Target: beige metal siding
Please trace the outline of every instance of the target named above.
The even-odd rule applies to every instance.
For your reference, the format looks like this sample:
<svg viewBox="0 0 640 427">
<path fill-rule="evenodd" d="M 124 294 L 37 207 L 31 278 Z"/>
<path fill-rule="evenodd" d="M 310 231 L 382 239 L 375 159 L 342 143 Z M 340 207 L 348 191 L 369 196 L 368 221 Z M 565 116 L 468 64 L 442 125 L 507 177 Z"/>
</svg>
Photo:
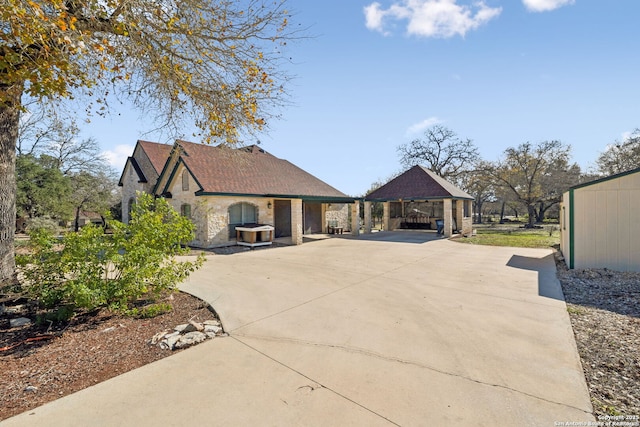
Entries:
<svg viewBox="0 0 640 427">
<path fill-rule="evenodd" d="M 575 268 L 607 268 L 623 271 L 640 271 L 640 228 L 638 215 L 640 211 L 640 172 L 579 188 L 574 190 L 573 220 L 574 238 L 573 247 Z"/>
</svg>

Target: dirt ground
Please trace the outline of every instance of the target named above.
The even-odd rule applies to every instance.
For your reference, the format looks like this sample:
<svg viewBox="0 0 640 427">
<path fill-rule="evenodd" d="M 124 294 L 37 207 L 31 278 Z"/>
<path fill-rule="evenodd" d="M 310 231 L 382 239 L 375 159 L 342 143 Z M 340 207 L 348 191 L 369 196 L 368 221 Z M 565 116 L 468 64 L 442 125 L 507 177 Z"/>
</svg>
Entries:
<svg viewBox="0 0 640 427">
<path fill-rule="evenodd" d="M 174 306 L 172 311 L 147 320 L 112 314 L 104 310 L 74 318 L 69 323 L 51 324 L 46 323 L 14 328 L 10 328 L 9 318 L 15 318 L 17 314 L 33 318 L 33 312 L 27 304 L 11 304 L 5 300 L 4 313 L 0 314 L 0 370 L 2 377 L 0 384 L 0 421 L 144 365 L 168 356 L 179 350 L 164 350 L 148 342 L 157 333 L 192 320 L 199 322 L 216 318 L 206 303 L 188 294 L 177 292 L 168 301 Z"/>
</svg>

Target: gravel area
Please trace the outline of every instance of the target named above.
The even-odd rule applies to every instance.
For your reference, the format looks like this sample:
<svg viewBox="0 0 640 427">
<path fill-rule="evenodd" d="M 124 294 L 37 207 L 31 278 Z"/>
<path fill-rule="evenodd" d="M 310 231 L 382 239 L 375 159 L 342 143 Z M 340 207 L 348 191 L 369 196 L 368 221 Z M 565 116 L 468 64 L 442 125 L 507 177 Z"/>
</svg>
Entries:
<svg viewBox="0 0 640 427">
<path fill-rule="evenodd" d="M 636 416 L 640 416 L 640 273 L 619 272 L 603 269 L 568 270 L 563 263 L 558 263 L 558 277 L 561 283 L 583 368 L 597 420 L 610 419 L 604 417 L 621 415 L 635 420 L 638 425 Z"/>
</svg>

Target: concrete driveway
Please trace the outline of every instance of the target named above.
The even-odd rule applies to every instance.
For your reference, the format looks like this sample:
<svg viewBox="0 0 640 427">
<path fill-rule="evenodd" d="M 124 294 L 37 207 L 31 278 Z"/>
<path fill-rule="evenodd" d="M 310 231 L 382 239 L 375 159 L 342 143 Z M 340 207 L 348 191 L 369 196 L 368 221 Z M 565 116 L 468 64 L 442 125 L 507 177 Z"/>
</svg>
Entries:
<svg viewBox="0 0 640 427">
<path fill-rule="evenodd" d="M 431 233 L 378 233 L 361 239 L 337 238 L 314 241 L 301 246 L 258 250 L 243 254 L 213 256 L 181 287 L 213 304 L 230 336 L 211 341 L 6 421 L 7 426 L 79 425 L 230 425 L 334 425 L 399 426 L 480 425 L 553 426 L 555 422 L 579 422 L 593 420 L 589 397 L 550 250 L 480 247 L 435 238 Z"/>
</svg>

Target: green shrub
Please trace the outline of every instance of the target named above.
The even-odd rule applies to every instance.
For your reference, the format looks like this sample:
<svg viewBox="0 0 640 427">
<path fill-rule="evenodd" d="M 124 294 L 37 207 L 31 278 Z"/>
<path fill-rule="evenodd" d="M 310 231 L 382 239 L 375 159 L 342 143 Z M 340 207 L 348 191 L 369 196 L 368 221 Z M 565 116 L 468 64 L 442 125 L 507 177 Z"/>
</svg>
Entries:
<svg viewBox="0 0 640 427">
<path fill-rule="evenodd" d="M 181 216 L 163 199 L 156 199 L 146 194 L 139 194 L 137 202 L 131 213 L 131 219 L 127 225 L 116 221 L 110 222 L 112 234 L 105 234 L 103 228 L 91 225 L 86 226 L 76 233 L 68 233 L 59 240 L 42 228 L 30 233 L 32 248 L 30 253 L 16 258 L 30 297 L 38 299 L 46 308 L 68 303 L 80 309 L 90 310 L 100 307 L 107 307 L 113 310 L 126 312 L 131 304 L 144 295 L 158 296 L 172 290 L 192 272 L 201 266 L 205 257 L 201 255 L 193 262 L 178 262 L 174 256 L 187 254 L 189 250 L 183 246 L 193 238 L 194 227 L 190 220 Z"/>
<path fill-rule="evenodd" d="M 36 230 L 45 230 L 53 234 L 57 233 L 59 230 L 58 221 L 46 216 L 38 217 L 32 218 L 27 221 L 26 228 L 27 232 L 32 232 Z"/>
<path fill-rule="evenodd" d="M 39 314 L 36 319 L 36 325 L 42 325 L 48 322 L 55 323 L 66 322 L 74 316 L 74 306 L 65 305 L 57 308 L 53 310 L 43 314 Z"/>
<path fill-rule="evenodd" d="M 128 311 L 128 314 L 134 317 L 139 318 L 152 318 L 162 314 L 168 313 L 172 311 L 173 307 L 168 303 L 157 303 L 139 308 L 133 308 Z"/>
</svg>

